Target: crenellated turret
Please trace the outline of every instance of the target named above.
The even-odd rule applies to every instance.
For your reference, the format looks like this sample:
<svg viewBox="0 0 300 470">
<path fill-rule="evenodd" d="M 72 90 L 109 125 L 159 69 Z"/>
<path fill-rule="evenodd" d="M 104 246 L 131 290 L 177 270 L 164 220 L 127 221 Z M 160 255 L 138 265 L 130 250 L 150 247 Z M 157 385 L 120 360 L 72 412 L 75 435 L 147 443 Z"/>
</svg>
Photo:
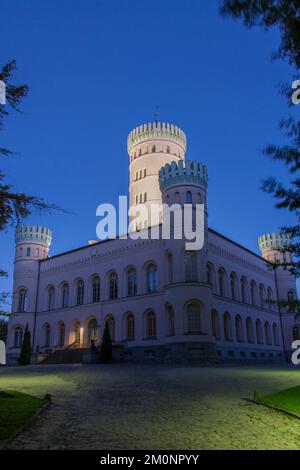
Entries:
<svg viewBox="0 0 300 470">
<path fill-rule="evenodd" d="M 288 234 L 277 232 L 263 234 L 258 240 L 259 247 L 262 253 L 262 257 L 268 261 L 275 263 L 287 263 L 291 262 L 291 255 L 288 250 L 288 247 L 290 243 L 290 238 Z"/>
</svg>

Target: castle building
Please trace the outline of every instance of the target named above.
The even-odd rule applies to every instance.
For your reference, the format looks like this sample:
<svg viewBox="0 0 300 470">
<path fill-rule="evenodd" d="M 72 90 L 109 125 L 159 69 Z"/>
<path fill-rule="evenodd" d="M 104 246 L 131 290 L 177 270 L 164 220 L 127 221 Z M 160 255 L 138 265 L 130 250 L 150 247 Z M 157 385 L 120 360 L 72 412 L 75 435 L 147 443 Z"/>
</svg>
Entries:
<svg viewBox="0 0 300 470">
<path fill-rule="evenodd" d="M 130 187 L 130 207 L 144 204 L 150 209 L 152 203 L 204 205 L 204 243 L 201 250 L 186 250 L 186 239 L 121 238 L 97 242 L 53 256 L 48 256 L 53 233 L 48 228 L 35 226 L 18 226 L 16 230 L 16 253 L 14 267 L 13 303 L 8 328 L 7 363 L 15 363 L 18 359 L 26 325 L 30 328 L 34 352 L 38 349 L 42 357 L 76 349 L 83 352 L 90 347 L 91 339 L 100 345 L 105 325 L 108 321 L 115 352 L 119 358 L 141 361 L 171 361 L 224 360 L 279 361 L 289 359 L 292 341 L 300 338 L 300 324 L 291 305 L 297 297 L 295 277 L 280 266 L 272 268 L 273 262 L 288 260 L 289 254 L 282 251 L 289 241 L 280 233 L 270 233 L 259 237 L 260 256 L 208 227 L 207 198 L 207 169 L 201 162 L 185 160 L 186 136 L 177 126 L 156 122 L 136 127 L 128 136 Z M 137 229 L 149 230 L 152 221 L 146 220 Z M 281 301 L 287 301 L 284 308 Z"/>
</svg>

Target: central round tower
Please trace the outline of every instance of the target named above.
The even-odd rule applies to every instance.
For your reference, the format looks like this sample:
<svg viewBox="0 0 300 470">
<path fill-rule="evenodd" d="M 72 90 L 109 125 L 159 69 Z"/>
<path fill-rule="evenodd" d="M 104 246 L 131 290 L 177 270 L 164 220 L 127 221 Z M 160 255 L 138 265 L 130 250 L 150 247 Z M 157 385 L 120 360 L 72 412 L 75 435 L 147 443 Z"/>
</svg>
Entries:
<svg viewBox="0 0 300 470">
<path fill-rule="evenodd" d="M 184 132 L 179 128 L 172 124 L 155 121 L 135 128 L 128 136 L 127 147 L 130 160 L 129 168 L 130 178 L 129 192 L 130 198 L 130 207 L 142 204 L 146 204 L 148 211 L 148 225 L 150 225 L 150 216 L 151 204 L 155 203 L 157 204 L 161 203 L 161 192 L 158 177 L 159 171 L 165 164 L 185 159 L 186 147 L 186 137 Z"/>
</svg>

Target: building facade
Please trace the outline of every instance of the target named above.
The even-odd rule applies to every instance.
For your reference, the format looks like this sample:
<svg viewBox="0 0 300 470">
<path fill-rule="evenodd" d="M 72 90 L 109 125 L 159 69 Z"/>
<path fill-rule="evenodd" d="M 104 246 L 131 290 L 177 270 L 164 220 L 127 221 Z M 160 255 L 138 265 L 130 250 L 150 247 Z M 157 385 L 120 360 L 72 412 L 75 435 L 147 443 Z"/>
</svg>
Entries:
<svg viewBox="0 0 300 470">
<path fill-rule="evenodd" d="M 291 352 L 292 341 L 300 338 L 300 324 L 291 305 L 297 296 L 295 278 L 281 267 L 271 268 L 273 261 L 286 260 L 289 255 L 281 250 L 288 242 L 282 234 L 271 233 L 259 238 L 260 256 L 208 227 L 207 200 L 207 171 L 205 165 L 194 161 L 185 160 L 186 136 L 177 126 L 155 122 L 135 128 L 128 136 L 130 187 L 130 206 L 135 207 L 143 203 L 151 210 L 151 204 L 162 202 L 168 206 L 188 204 L 204 204 L 204 242 L 202 250 L 186 250 L 186 239 L 163 239 L 160 234 L 157 239 L 143 238 L 142 233 L 149 233 L 151 221 L 148 217 L 137 225 L 137 237 L 91 242 L 83 247 L 53 256 L 48 256 L 53 233 L 48 228 L 33 226 L 18 226 L 16 230 L 16 253 L 14 269 L 13 305 L 8 330 L 7 359 L 9 363 L 17 362 L 26 324 L 30 328 L 33 347 L 46 354 L 65 348 L 88 348 L 93 340 L 100 345 L 106 321 L 108 322 L 113 343 L 125 360 L 181 361 L 205 359 L 279 361 L 287 359 Z M 282 300 L 287 300 L 287 307 L 280 306 Z"/>
</svg>

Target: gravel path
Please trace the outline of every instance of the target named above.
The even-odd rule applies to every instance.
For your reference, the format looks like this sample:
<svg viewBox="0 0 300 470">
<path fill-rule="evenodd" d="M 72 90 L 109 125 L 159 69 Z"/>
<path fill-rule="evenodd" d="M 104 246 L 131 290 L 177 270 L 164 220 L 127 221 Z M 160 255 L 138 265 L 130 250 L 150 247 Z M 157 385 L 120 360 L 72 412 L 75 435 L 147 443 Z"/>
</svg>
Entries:
<svg viewBox="0 0 300 470">
<path fill-rule="evenodd" d="M 259 388 L 264 394 L 300 384 L 300 369 L 270 366 L 220 368 L 122 364 L 118 365 L 89 365 L 29 366 L 25 368 L 0 368 L 0 389 L 14 389 L 42 396 L 46 393 L 51 393 L 54 403 L 24 432 L 6 446 L 10 449 L 300 449 L 300 421 L 249 402 L 252 398 L 254 389 Z"/>
</svg>

